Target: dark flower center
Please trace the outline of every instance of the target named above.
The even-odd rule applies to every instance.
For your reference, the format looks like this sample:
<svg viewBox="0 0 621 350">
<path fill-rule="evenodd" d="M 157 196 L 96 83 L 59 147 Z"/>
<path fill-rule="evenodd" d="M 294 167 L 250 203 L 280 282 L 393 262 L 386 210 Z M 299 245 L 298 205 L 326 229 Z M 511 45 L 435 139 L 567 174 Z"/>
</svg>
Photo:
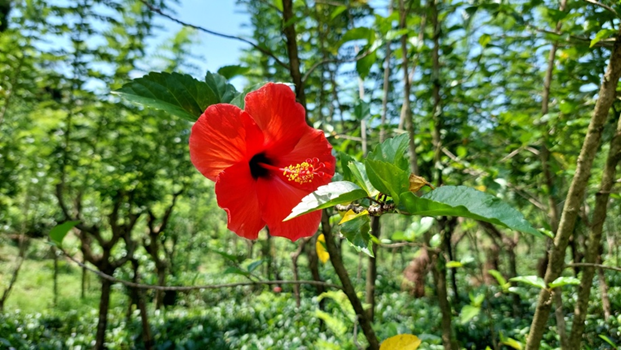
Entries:
<svg viewBox="0 0 621 350">
<path fill-rule="evenodd" d="M 252 176 L 255 180 L 261 177 L 267 177 L 269 170 L 259 164 L 265 164 L 270 165 L 271 163 L 269 159 L 263 153 L 259 153 L 252 157 L 249 163 L 250 171 Z"/>
</svg>

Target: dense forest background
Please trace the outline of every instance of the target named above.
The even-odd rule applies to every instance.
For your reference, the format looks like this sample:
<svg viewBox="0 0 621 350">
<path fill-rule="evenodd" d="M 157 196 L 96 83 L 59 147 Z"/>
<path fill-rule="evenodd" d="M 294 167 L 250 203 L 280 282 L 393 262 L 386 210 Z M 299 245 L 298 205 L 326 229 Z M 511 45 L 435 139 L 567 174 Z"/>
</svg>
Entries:
<svg viewBox="0 0 621 350">
<path fill-rule="evenodd" d="M 621 188 L 616 169 L 621 156 L 621 104 L 615 94 L 621 72 L 620 5 L 613 0 L 394 0 L 238 0 L 236 7 L 249 15 L 250 36 L 236 37 L 239 28 L 211 28 L 208 23 L 188 23 L 152 49 L 159 22 L 185 21 L 175 14 L 176 0 L 0 0 L 0 348 L 22 349 L 207 349 L 377 349 L 364 325 L 369 321 L 379 342 L 399 334 L 415 334 L 422 342 L 420 349 L 609 349 L 621 346 L 621 285 L 620 262 Z M 540 238 L 481 221 L 461 218 L 382 215 L 366 253 L 339 234 L 339 215 L 332 209 L 316 236 L 294 242 L 262 233 L 259 241 L 244 240 L 226 229 L 226 213 L 217 206 L 213 185 L 193 168 L 187 146 L 191 123 L 171 113 L 130 103 L 110 92 L 151 71 L 189 74 L 202 81 L 207 73 L 198 69 L 192 48 L 203 35 L 223 36 L 248 44 L 240 60 L 207 75 L 207 79 L 234 79 L 240 91 L 249 91 L 269 81 L 291 83 L 311 125 L 324 131 L 338 156 L 340 175 L 348 158 L 360 160 L 382 141 L 398 135 L 409 134 L 411 170 L 435 185 L 466 185 L 497 197 L 517 208 L 542 234 Z M 333 231 L 348 276 L 367 308 L 363 315 L 354 310 L 321 241 Z M 50 242 L 49 231 L 68 221 L 77 221 L 61 247 Z M 136 288 L 126 282 L 183 288 Z"/>
</svg>

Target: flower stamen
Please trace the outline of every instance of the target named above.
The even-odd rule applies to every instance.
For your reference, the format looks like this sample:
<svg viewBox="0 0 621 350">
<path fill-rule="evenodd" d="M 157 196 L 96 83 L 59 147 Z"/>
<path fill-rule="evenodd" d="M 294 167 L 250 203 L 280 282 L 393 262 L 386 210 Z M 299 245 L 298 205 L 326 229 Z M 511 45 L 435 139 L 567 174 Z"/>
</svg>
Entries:
<svg viewBox="0 0 621 350">
<path fill-rule="evenodd" d="M 284 177 L 289 181 L 301 184 L 311 183 L 316 176 L 325 178 L 326 174 L 323 170 L 326 168 L 324 163 L 320 161 L 317 157 L 313 158 L 309 158 L 300 163 L 289 165 L 283 168 L 276 167 L 265 163 L 257 163 L 262 167 L 266 169 L 275 170 L 281 172 Z"/>
<path fill-rule="evenodd" d="M 293 165 L 289 165 L 283 169 L 283 174 L 288 181 L 295 182 L 299 184 L 303 184 L 312 182 L 315 176 L 325 176 L 325 173 L 321 170 L 325 168 L 325 164 L 315 157 L 311 159 L 306 159 L 304 162 Z"/>
</svg>

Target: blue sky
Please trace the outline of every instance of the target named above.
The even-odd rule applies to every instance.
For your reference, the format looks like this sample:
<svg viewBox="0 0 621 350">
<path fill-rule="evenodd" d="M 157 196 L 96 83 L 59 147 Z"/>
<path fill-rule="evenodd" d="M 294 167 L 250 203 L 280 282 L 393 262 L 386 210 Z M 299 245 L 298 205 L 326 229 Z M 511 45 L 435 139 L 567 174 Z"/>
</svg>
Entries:
<svg viewBox="0 0 621 350">
<path fill-rule="evenodd" d="M 179 6 L 174 6 L 176 13 L 174 17 L 182 21 L 226 34 L 249 37 L 251 33 L 250 28 L 242 28 L 242 24 L 250 24 L 249 16 L 241 6 L 237 6 L 234 0 L 182 0 Z M 193 60 L 194 64 L 198 65 L 202 75 L 207 71 L 216 71 L 222 66 L 238 64 L 242 49 L 247 48 L 247 44 L 234 40 L 222 38 L 200 32 L 196 35 L 199 39 L 192 54 L 202 57 L 197 60 Z M 155 22 L 162 26 L 162 30 L 158 31 L 154 41 L 159 43 L 172 36 L 181 29 L 180 25 L 158 15 Z"/>
</svg>

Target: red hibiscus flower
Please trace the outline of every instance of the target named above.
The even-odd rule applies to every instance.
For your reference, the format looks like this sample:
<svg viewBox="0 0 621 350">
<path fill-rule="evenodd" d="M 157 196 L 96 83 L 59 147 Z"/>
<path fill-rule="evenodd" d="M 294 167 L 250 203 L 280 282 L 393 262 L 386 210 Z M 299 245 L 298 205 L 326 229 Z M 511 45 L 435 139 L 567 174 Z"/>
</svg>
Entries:
<svg viewBox="0 0 621 350">
<path fill-rule="evenodd" d="M 311 128 L 305 123 L 305 109 L 295 101 L 295 95 L 287 85 L 269 83 L 258 90 L 248 94 L 245 99 L 245 111 L 231 104 L 217 104 L 209 107 L 193 126 L 189 142 L 191 159 L 196 168 L 207 178 L 216 182 L 215 189 L 218 205 L 228 213 L 228 228 L 240 236 L 250 239 L 256 239 L 260 230 L 267 225 L 271 235 L 286 237 L 293 241 L 315 234 L 320 221 L 321 212 L 317 211 L 283 222 L 302 198 L 315 190 L 320 186 L 329 183 L 335 171 L 335 159 L 331 152 L 332 148 L 321 131 Z"/>
</svg>

